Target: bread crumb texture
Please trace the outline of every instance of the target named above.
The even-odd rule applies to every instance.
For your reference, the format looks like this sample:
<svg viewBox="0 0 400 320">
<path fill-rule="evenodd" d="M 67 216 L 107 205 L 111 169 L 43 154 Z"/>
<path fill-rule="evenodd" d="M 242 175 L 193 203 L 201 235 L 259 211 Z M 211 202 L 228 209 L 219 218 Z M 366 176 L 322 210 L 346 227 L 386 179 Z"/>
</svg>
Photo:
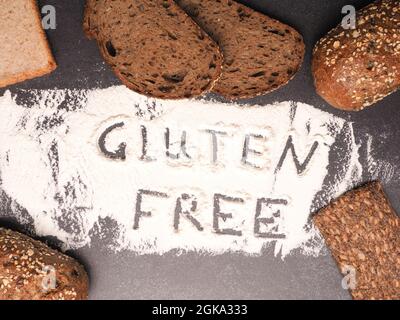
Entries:
<svg viewBox="0 0 400 320">
<path fill-rule="evenodd" d="M 83 267 L 75 260 L 57 251 L 50 248 L 42 242 L 36 241 L 22 234 L 12 231 L 0 228 L 0 300 L 82 300 L 88 298 L 88 277 Z M 49 278 L 50 282 L 46 282 Z"/>
<path fill-rule="evenodd" d="M 170 99 L 192 98 L 210 91 L 221 74 L 223 57 L 216 43 L 181 9 L 177 6 L 173 0 L 139 0 L 135 1 L 123 0 L 87 0 L 84 22 L 84 29 L 88 37 L 96 39 L 103 57 L 123 83 L 129 88 L 139 93 L 152 97 Z"/>
<path fill-rule="evenodd" d="M 224 56 L 224 63 L 223 74 L 212 91 L 230 99 L 250 98 L 271 92 L 281 87 L 289 82 L 300 68 L 304 58 L 305 48 L 302 36 L 293 28 L 241 4 L 231 0 L 176 0 L 177 4 L 183 8 L 211 37 L 220 47 Z"/>
<path fill-rule="evenodd" d="M 345 194 L 320 211 L 313 220 L 325 239 L 327 245 L 338 264 L 339 268 L 343 271 L 350 267 L 355 269 L 355 287 L 350 290 L 354 299 L 360 300 L 389 299 L 400 299 L 400 219 L 390 204 L 379 182 L 373 182 Z"/>
<path fill-rule="evenodd" d="M 380 0 L 357 12 L 356 29 L 345 29 L 340 25 L 331 31 L 317 43 L 314 50 L 313 67 L 313 72 L 318 93 L 330 104 L 340 109 L 358 111 L 377 102 L 397 90 L 400 85 L 400 0 Z"/>
<path fill-rule="evenodd" d="M 0 87 L 2 87 L 20 82 L 29 79 L 41 76 L 51 72 L 57 67 L 51 52 L 44 32 L 42 28 L 40 14 L 35 0 L 0 0 L 0 39 L 1 43 L 0 50 Z"/>
</svg>

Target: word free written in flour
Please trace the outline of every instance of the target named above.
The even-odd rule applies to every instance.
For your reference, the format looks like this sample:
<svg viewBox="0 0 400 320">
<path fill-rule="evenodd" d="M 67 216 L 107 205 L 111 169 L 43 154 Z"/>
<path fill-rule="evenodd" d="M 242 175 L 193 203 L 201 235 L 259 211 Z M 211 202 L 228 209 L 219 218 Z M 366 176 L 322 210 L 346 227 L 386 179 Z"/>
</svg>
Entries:
<svg viewBox="0 0 400 320">
<path fill-rule="evenodd" d="M 140 220 L 144 217 L 152 217 L 152 211 L 143 211 L 142 206 L 146 198 L 152 198 L 148 201 L 154 201 L 154 198 L 163 199 L 173 198 L 175 205 L 173 212 L 173 228 L 178 232 L 181 218 L 187 219 L 198 231 L 204 231 L 203 223 L 196 218 L 198 214 L 198 208 L 206 206 L 206 204 L 199 204 L 199 195 L 190 193 L 191 185 L 181 168 L 187 167 L 191 170 L 196 170 L 195 166 L 203 167 L 202 170 L 208 170 L 210 178 L 214 172 L 226 170 L 227 163 L 223 161 L 237 161 L 236 169 L 232 173 L 243 170 L 247 175 L 262 174 L 262 170 L 271 170 L 270 147 L 270 140 L 273 135 L 273 129 L 269 127 L 255 127 L 248 130 L 239 126 L 230 127 L 223 124 L 215 125 L 211 127 L 191 128 L 180 130 L 176 126 L 163 128 L 152 123 L 139 125 L 131 130 L 125 128 L 125 122 L 118 122 L 106 128 L 99 138 L 98 143 L 99 149 L 104 156 L 110 159 L 118 161 L 126 161 L 128 143 L 120 142 L 116 148 L 112 149 L 111 142 L 109 147 L 107 141 L 112 139 L 115 130 L 140 131 L 140 148 L 133 147 L 131 156 L 140 161 L 147 164 L 158 161 L 166 166 L 165 170 L 176 170 L 177 179 L 187 180 L 188 188 L 187 192 L 177 195 L 173 185 L 167 187 L 168 193 L 155 189 L 151 190 L 139 189 L 136 195 L 135 215 L 133 229 L 140 229 Z M 273 239 L 286 238 L 280 227 L 281 211 L 288 203 L 288 199 L 257 198 L 254 204 L 254 236 Z M 215 233 L 224 235 L 242 236 L 244 231 L 231 228 L 220 228 L 220 221 L 225 223 L 229 219 L 233 219 L 233 213 L 223 211 L 223 203 L 227 202 L 241 206 L 246 202 L 246 196 L 236 196 L 221 193 L 226 188 L 222 188 L 212 195 L 212 226 Z M 319 146 L 318 140 L 313 142 L 303 161 L 299 160 L 293 140 L 293 135 L 288 135 L 286 143 L 282 147 L 281 155 L 278 162 L 273 168 L 275 175 L 280 171 L 288 156 L 288 161 L 293 161 L 297 174 L 301 175 L 306 171 Z M 154 150 L 154 155 L 150 154 L 148 150 Z M 230 150 L 227 154 L 223 149 Z M 154 137 L 151 142 L 149 137 Z M 162 174 L 158 179 L 163 179 Z M 251 174 L 250 170 L 256 171 Z"/>
</svg>

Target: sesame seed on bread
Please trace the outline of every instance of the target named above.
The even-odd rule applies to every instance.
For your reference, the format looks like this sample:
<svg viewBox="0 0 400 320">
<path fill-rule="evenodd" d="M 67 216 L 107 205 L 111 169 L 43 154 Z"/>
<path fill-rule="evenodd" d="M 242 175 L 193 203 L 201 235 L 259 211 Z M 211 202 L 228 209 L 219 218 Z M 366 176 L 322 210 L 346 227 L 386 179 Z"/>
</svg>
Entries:
<svg viewBox="0 0 400 320">
<path fill-rule="evenodd" d="M 27 236 L 20 233 L 5 229 L 0 228 L 0 300 L 84 300 L 88 298 L 88 277 L 83 267 L 76 260 L 50 248 L 42 242 L 36 241 Z M 54 274 L 54 280 L 52 285 L 51 278 Z M 46 279 L 50 280 L 47 285 Z"/>
<path fill-rule="evenodd" d="M 318 94 L 334 107 L 345 110 L 358 111 L 379 101 L 397 90 L 400 86 L 400 0 L 380 0 L 360 10 L 357 14 L 357 24 L 356 29 L 345 29 L 340 25 L 331 31 L 315 45 L 312 67 L 315 83 Z"/>
<path fill-rule="evenodd" d="M 349 288 L 354 300 L 400 300 L 400 218 L 393 208 L 380 182 L 374 181 L 347 192 L 321 210 L 313 218 L 314 223 L 324 237 L 326 243 L 338 265 L 340 270 L 348 277 L 349 272 L 352 268 L 353 285 Z"/>
</svg>

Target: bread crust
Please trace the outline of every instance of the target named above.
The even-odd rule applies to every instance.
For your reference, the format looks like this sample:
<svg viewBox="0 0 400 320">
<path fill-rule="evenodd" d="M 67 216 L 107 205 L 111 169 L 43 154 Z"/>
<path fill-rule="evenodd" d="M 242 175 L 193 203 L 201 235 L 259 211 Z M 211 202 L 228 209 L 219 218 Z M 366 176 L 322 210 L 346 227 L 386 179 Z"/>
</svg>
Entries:
<svg viewBox="0 0 400 320">
<path fill-rule="evenodd" d="M 168 99 L 172 100 L 186 98 L 196 98 L 210 91 L 221 76 L 223 61 L 223 56 L 218 46 L 196 23 L 192 21 L 180 7 L 176 5 L 173 0 L 155 1 L 155 5 L 165 5 L 172 11 L 171 16 L 178 15 L 184 22 L 181 27 L 191 29 L 191 31 L 201 35 L 205 51 L 209 53 L 209 56 L 214 56 L 215 65 L 214 71 L 210 72 L 213 75 L 207 81 L 207 85 L 204 85 L 204 80 L 199 79 L 197 86 L 189 93 L 179 92 L 179 89 L 167 93 L 158 91 L 151 88 L 147 90 L 142 87 L 140 83 L 130 81 L 121 69 L 120 65 L 116 64 L 107 51 L 106 45 L 108 39 L 104 31 L 104 24 L 100 23 L 97 19 L 101 19 L 102 14 L 97 12 L 102 9 L 102 2 L 98 1 L 88 0 L 86 3 L 83 25 L 84 31 L 89 39 L 96 39 L 101 53 L 106 62 L 110 65 L 112 69 L 121 82 L 130 89 L 149 97 L 156 98 Z M 157 73 L 169 72 L 168 68 L 158 68 Z M 193 61 L 199 58 L 193 55 Z M 176 47 L 179 48 L 181 45 L 177 43 Z M 137 70 L 131 70 L 135 73 L 138 74 Z M 144 59 L 142 63 L 148 63 Z M 125 3 L 121 0 L 120 3 Z M 97 6 L 96 10 L 93 9 Z M 150 19 L 149 21 L 155 22 Z"/>
<path fill-rule="evenodd" d="M 91 18 L 93 14 L 93 9 L 96 5 L 96 1 L 92 0 L 86 0 L 84 11 L 83 25 L 83 29 L 85 34 L 88 39 L 94 39 L 95 35 L 95 32 L 93 31 L 93 27 L 91 23 Z"/>
<path fill-rule="evenodd" d="M 393 300 L 400 299 L 400 219 L 391 205 L 380 183 L 375 181 L 350 191 L 333 201 L 326 207 L 320 210 L 317 215 L 313 217 L 313 221 L 323 236 L 339 268 L 347 277 L 352 276 L 352 285 L 350 289 L 353 299 L 359 300 L 384 299 L 389 299 Z"/>
<path fill-rule="evenodd" d="M 37 0 L 28 0 L 35 12 L 35 17 L 37 28 L 36 32 L 39 32 L 46 49 L 47 59 L 47 64 L 45 67 L 41 68 L 9 77 L 5 79 L 0 79 L 0 88 L 4 87 L 18 83 L 35 78 L 43 76 L 50 73 L 56 69 L 57 65 L 50 48 L 45 31 L 43 30 L 41 21 L 39 8 L 38 5 Z"/>
<path fill-rule="evenodd" d="M 348 111 L 358 111 L 379 101 L 397 90 L 400 86 L 400 38 L 399 34 L 400 16 L 400 0 L 379 0 L 360 10 L 357 14 L 357 28 L 346 30 L 340 25 L 331 31 L 316 44 L 313 55 L 312 68 L 316 90 L 318 94 L 334 107 Z"/>
<path fill-rule="evenodd" d="M 84 268 L 75 260 L 50 248 L 43 243 L 17 232 L 0 228 L 0 300 L 84 300 L 88 298 L 89 280 Z"/>
</svg>

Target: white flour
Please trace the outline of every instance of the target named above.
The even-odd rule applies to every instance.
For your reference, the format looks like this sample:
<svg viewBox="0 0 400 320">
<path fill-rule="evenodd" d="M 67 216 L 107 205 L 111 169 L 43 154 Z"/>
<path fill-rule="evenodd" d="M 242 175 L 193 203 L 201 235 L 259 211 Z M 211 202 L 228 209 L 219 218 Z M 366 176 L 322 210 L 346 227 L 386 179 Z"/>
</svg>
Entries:
<svg viewBox="0 0 400 320">
<path fill-rule="evenodd" d="M 392 163 L 378 158 L 379 153 L 374 150 L 373 145 L 373 137 L 369 135 L 366 141 L 366 152 L 367 157 L 366 161 L 367 165 L 366 171 L 368 172 L 370 180 L 378 180 L 386 184 L 390 184 L 390 183 L 394 182 L 398 183 L 400 181 L 400 177 L 398 173 L 399 172 L 397 163 L 399 161 L 395 161 Z"/>
<path fill-rule="evenodd" d="M 285 256 L 297 249 L 306 254 L 317 255 L 323 246 L 318 234 L 309 223 L 310 214 L 333 198 L 356 184 L 362 173 L 351 123 L 302 103 L 285 102 L 264 106 L 242 106 L 205 101 L 162 101 L 145 98 L 122 87 L 113 87 L 108 89 L 85 92 L 79 91 L 51 91 L 29 92 L 32 98 L 25 103 L 16 101 L 8 91 L 0 100 L 0 186 L 15 203 L 27 210 L 39 235 L 52 235 L 64 242 L 66 248 L 78 248 L 90 244 L 94 236 L 107 237 L 113 250 L 129 249 L 141 254 L 162 254 L 171 250 L 183 251 L 191 250 L 213 254 L 238 251 L 248 254 L 260 254 L 263 247 L 273 245 L 276 255 Z M 143 154 L 143 132 L 147 135 L 146 154 Z M 337 164 L 330 162 L 333 153 L 341 161 Z M 18 218 L 21 212 L 19 208 L 12 213 Z M 167 149 L 167 127 L 169 131 L 169 149 Z M 180 141 L 185 132 L 186 143 Z M 99 143 L 103 135 L 104 144 Z"/>
</svg>

